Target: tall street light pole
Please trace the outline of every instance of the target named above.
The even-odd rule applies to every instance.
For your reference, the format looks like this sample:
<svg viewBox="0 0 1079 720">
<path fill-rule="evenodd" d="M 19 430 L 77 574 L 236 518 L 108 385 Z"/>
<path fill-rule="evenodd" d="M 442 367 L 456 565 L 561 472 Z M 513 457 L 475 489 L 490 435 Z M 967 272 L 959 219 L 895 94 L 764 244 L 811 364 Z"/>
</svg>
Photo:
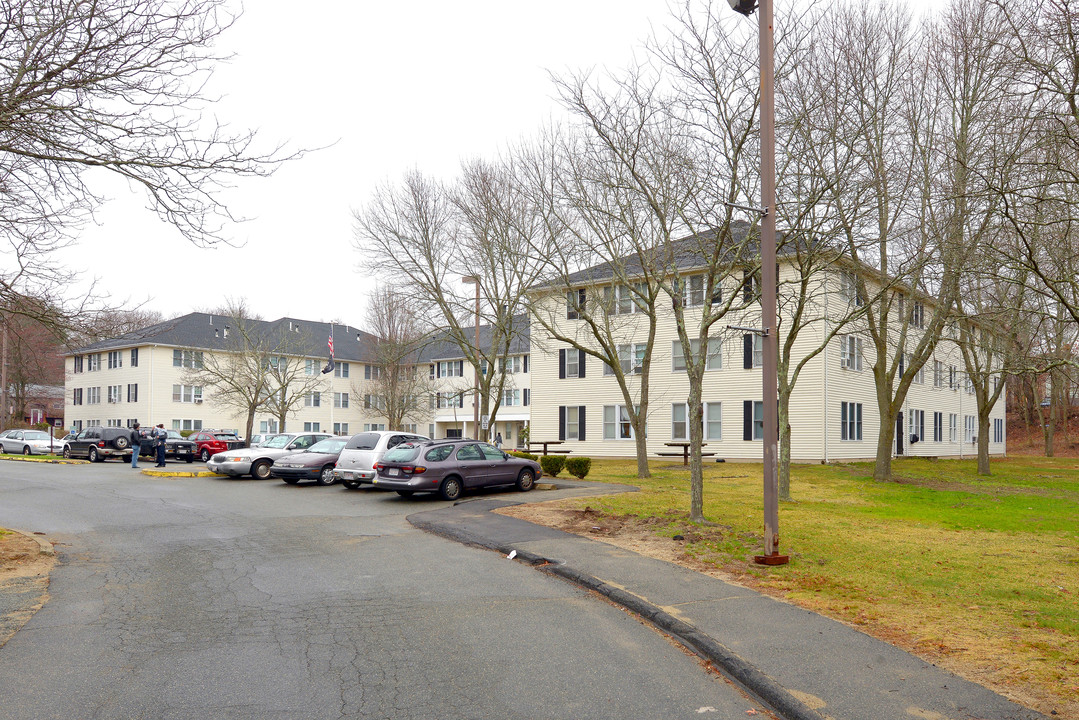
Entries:
<svg viewBox="0 0 1079 720">
<path fill-rule="evenodd" d="M 474 370 L 474 431 L 476 439 L 480 439 L 479 417 L 480 393 L 480 386 L 479 369 L 481 364 L 480 355 L 479 321 L 480 317 L 480 285 L 478 276 L 468 275 L 462 277 L 462 281 L 467 284 L 475 284 L 476 288 L 475 297 L 475 320 L 474 350 L 476 361 L 476 366 Z"/>
<path fill-rule="evenodd" d="M 754 558 L 758 564 L 778 565 L 787 563 L 790 557 L 779 554 L 778 491 L 778 366 L 776 229 L 775 186 L 774 41 L 772 0 L 760 0 L 757 6 L 759 23 L 761 175 L 761 205 L 763 210 L 760 235 L 762 285 L 761 290 L 763 337 L 762 349 L 763 433 L 763 472 L 764 554 Z M 754 10 L 754 0 L 728 0 L 733 10 L 748 16 Z"/>
</svg>

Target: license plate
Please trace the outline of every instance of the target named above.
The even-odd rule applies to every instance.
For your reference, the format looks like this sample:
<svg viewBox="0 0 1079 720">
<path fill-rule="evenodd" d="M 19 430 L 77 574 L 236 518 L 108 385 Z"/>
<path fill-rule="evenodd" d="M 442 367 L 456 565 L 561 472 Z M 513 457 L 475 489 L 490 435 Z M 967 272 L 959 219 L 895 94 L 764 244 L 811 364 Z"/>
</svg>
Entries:
<svg viewBox="0 0 1079 720">
<path fill-rule="evenodd" d="M 392 476 L 396 476 L 399 475 L 399 470 L 396 468 L 392 468 L 388 469 L 388 475 Z"/>
</svg>

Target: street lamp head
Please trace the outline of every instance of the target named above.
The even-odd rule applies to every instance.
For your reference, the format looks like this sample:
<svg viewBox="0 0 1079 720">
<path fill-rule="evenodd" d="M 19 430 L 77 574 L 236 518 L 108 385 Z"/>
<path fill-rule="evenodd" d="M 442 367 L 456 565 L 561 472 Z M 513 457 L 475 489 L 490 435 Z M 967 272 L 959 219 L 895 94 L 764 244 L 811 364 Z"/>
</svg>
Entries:
<svg viewBox="0 0 1079 720">
<path fill-rule="evenodd" d="M 464 275 L 462 278 L 462 282 L 469 284 L 478 284 L 479 281 L 477 276 L 473 275 Z"/>
<path fill-rule="evenodd" d="M 757 8 L 756 0 L 728 0 L 729 3 L 732 9 L 737 12 L 744 15 L 749 16 Z"/>
</svg>

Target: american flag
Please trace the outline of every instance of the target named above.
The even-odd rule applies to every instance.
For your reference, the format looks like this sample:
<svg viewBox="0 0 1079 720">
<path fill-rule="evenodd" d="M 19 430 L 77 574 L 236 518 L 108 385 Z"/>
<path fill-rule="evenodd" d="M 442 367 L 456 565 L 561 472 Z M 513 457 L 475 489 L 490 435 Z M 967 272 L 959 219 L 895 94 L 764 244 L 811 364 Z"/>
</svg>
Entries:
<svg viewBox="0 0 1079 720">
<path fill-rule="evenodd" d="M 329 337 L 328 341 L 328 345 L 331 357 L 334 355 L 334 345 L 332 333 Z"/>
</svg>

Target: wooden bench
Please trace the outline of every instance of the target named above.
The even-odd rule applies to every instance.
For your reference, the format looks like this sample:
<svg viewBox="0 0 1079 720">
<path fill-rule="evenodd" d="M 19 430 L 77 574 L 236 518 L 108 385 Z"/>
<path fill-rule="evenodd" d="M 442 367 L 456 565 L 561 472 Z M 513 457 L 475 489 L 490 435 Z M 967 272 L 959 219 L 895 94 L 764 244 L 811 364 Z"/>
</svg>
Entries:
<svg viewBox="0 0 1079 720">
<path fill-rule="evenodd" d="M 659 452 L 655 455 L 666 457 L 684 457 L 684 454 L 681 452 Z M 711 457 L 717 454 L 714 452 L 702 452 L 701 455 L 703 457 Z"/>
</svg>

